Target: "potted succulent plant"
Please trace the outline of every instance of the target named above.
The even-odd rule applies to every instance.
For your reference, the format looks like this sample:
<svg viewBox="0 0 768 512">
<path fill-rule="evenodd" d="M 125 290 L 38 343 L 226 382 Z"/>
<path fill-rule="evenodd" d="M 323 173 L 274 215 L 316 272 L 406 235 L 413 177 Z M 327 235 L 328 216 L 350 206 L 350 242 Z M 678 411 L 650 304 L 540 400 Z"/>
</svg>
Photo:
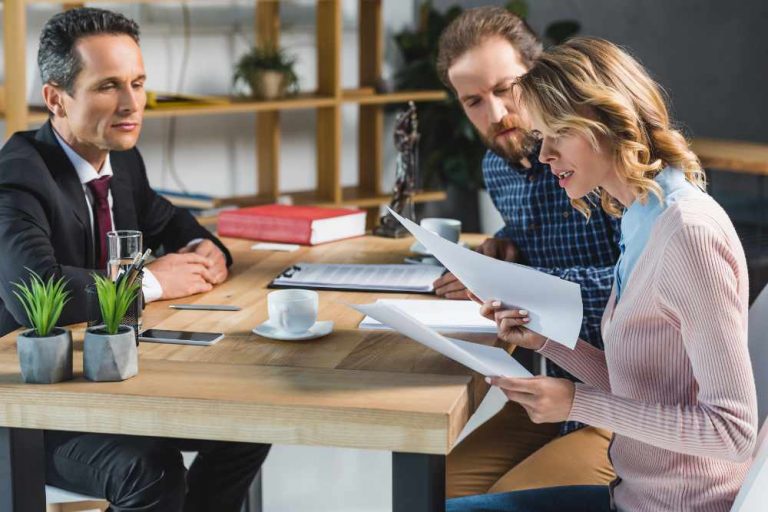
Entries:
<svg viewBox="0 0 768 512">
<path fill-rule="evenodd" d="M 128 284 L 126 279 L 120 279 L 116 282 L 102 275 L 93 274 L 103 324 L 86 328 L 83 351 L 84 357 L 83 365 L 85 378 L 94 381 L 121 381 L 135 376 L 138 372 L 138 353 L 133 328 L 122 323 L 128 309 L 139 293 L 139 281 Z"/>
<path fill-rule="evenodd" d="M 295 94 L 298 90 L 298 78 L 294 71 L 295 59 L 287 56 L 283 50 L 276 46 L 269 45 L 265 46 L 256 46 L 248 53 L 242 56 L 235 67 L 234 82 L 242 81 L 249 85 L 253 97 L 269 100 L 283 97 L 287 94 Z"/>
<path fill-rule="evenodd" d="M 14 293 L 24 309 L 32 328 L 21 332 L 17 338 L 17 348 L 23 381 L 27 383 L 53 383 L 71 379 L 72 375 L 73 343 L 70 331 L 56 326 L 63 309 L 69 298 L 69 291 L 65 290 L 66 280 L 62 277 L 58 279 L 51 275 L 45 283 L 38 274 L 28 269 L 30 273 L 29 283 L 13 283 L 17 289 Z"/>
</svg>

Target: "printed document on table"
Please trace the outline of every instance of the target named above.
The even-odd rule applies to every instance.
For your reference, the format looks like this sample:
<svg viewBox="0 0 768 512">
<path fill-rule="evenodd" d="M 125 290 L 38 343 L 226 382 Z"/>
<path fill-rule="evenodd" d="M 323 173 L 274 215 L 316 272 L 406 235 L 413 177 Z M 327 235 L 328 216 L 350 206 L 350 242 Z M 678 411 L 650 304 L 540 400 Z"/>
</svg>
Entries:
<svg viewBox="0 0 768 512">
<path fill-rule="evenodd" d="M 473 293 L 482 300 L 498 299 L 506 306 L 524 309 L 529 312 L 530 322 L 526 326 L 531 330 L 573 349 L 576 344 L 582 323 L 583 307 L 579 285 L 519 264 L 497 260 L 465 248 L 440 237 L 389 209 L 390 213 L 397 218 L 424 247 L 450 271 Z"/>
<path fill-rule="evenodd" d="M 495 322 L 484 317 L 479 312 L 480 306 L 475 302 L 467 300 L 426 300 L 404 299 L 378 299 L 377 303 L 382 303 L 393 306 L 407 313 L 417 320 L 436 331 L 443 333 L 454 332 L 495 334 L 498 330 Z M 390 327 L 367 315 L 359 325 L 359 329 L 390 329 Z"/>
<path fill-rule="evenodd" d="M 426 326 L 403 311 L 386 303 L 377 302 L 365 305 L 349 305 L 353 308 L 373 318 L 397 331 L 485 376 L 528 377 L 533 375 L 501 348 L 488 346 L 445 337 Z"/>
<path fill-rule="evenodd" d="M 442 266 L 397 264 L 340 264 L 298 263 L 283 271 L 271 284 L 275 287 L 289 287 L 376 291 L 396 291 L 422 293 L 429 293 L 434 291 L 433 283 L 445 270 Z"/>
</svg>

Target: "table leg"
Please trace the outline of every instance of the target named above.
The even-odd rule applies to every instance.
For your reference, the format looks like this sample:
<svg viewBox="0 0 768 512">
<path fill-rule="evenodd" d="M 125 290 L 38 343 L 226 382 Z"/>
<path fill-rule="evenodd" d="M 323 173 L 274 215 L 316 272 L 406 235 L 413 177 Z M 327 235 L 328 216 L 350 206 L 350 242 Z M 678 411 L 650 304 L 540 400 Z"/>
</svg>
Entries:
<svg viewBox="0 0 768 512">
<path fill-rule="evenodd" d="M 445 456 L 394 452 L 393 457 L 393 512 L 445 512 Z"/>
<path fill-rule="evenodd" d="M 0 427 L 0 512 L 40 512 L 45 510 L 45 464 L 43 430 L 38 430 Z"/>
<path fill-rule="evenodd" d="M 247 496 L 241 512 L 263 512 L 263 476 L 262 478 L 263 466 L 257 474 L 249 488 Z"/>
</svg>

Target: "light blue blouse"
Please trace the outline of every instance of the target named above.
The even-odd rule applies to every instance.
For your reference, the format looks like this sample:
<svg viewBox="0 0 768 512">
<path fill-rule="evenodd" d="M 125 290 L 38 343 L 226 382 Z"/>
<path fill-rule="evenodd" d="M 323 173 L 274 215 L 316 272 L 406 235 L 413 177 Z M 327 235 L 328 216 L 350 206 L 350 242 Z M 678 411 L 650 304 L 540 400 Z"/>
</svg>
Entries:
<svg viewBox="0 0 768 512">
<path fill-rule="evenodd" d="M 620 256 L 615 267 L 616 302 L 620 297 L 623 287 L 628 281 L 632 271 L 644 249 L 650 237 L 653 228 L 657 219 L 669 205 L 681 199 L 697 194 L 703 193 L 700 189 L 686 180 L 683 172 L 677 168 L 667 167 L 656 176 L 655 181 L 662 189 L 663 201 L 660 201 L 654 193 L 648 193 L 646 204 L 642 204 L 639 200 L 634 201 L 625 211 L 621 221 Z"/>
</svg>

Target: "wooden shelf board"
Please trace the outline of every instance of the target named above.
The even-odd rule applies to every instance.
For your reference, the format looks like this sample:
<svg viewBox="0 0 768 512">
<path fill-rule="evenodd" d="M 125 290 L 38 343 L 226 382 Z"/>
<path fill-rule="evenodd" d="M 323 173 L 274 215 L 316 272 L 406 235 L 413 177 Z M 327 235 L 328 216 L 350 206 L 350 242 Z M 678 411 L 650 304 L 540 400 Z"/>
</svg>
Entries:
<svg viewBox="0 0 768 512">
<path fill-rule="evenodd" d="M 301 94 L 296 96 L 275 100 L 265 101 L 232 99 L 231 103 L 223 104 L 200 105 L 147 109 L 144 114 L 144 118 L 162 118 L 174 116 L 184 116 L 230 114 L 284 110 L 304 109 L 331 106 L 337 103 L 333 97 L 310 94 Z"/>
<path fill-rule="evenodd" d="M 442 90 L 406 91 L 401 91 L 390 93 L 375 93 L 369 88 L 364 88 L 360 89 L 350 89 L 342 91 L 342 102 L 357 103 L 363 105 L 373 105 L 399 103 L 404 103 L 410 101 L 418 102 L 433 101 L 440 101 L 447 100 L 448 96 L 446 92 Z"/>
<path fill-rule="evenodd" d="M 391 194 L 380 194 L 373 196 L 360 190 L 358 187 L 345 187 L 343 191 L 343 204 L 362 208 L 369 207 L 374 207 L 389 203 L 391 199 Z M 414 202 L 418 203 L 427 202 L 434 202 L 446 200 L 446 193 L 443 191 L 424 191 L 414 195 Z"/>
<path fill-rule="evenodd" d="M 280 195 L 291 197 L 294 205 L 311 205 L 331 207 L 336 206 L 342 206 L 373 207 L 388 203 L 392 197 L 388 194 L 382 194 L 372 195 L 363 191 L 357 185 L 343 188 L 341 203 L 335 203 L 326 199 L 319 197 L 316 190 L 290 192 L 286 192 Z M 251 195 L 224 197 L 216 199 L 216 206 L 230 205 L 245 206 L 252 206 L 273 203 L 274 199 L 266 195 Z M 446 199 L 446 193 L 442 191 L 424 191 L 415 195 L 414 201 L 418 203 L 425 202 L 442 201 Z"/>
<path fill-rule="evenodd" d="M 153 109 L 147 108 L 144 114 L 144 118 L 163 118 L 175 116 L 190 116 L 247 113 L 282 110 L 305 109 L 332 106 L 337 103 L 335 99 L 331 97 L 308 94 L 299 95 L 278 100 L 266 101 L 260 101 L 244 99 L 232 99 L 230 103 L 202 104 L 185 106 L 157 108 Z M 30 124 L 44 122 L 49 117 L 46 110 L 39 108 L 30 108 L 28 119 Z M 4 113 L 0 113 L 0 117 L 4 117 Z"/>
<path fill-rule="evenodd" d="M 30 107 L 28 115 L 28 124 L 41 124 L 48 120 L 48 111 L 42 108 L 36 107 Z M 5 112 L 0 112 L 0 118 L 5 119 Z"/>
<path fill-rule="evenodd" d="M 349 187 L 344 187 L 342 191 L 342 200 L 340 204 L 336 204 L 318 197 L 316 191 L 298 192 L 284 194 L 291 196 L 295 204 L 309 204 L 321 206 L 354 206 L 362 208 L 375 207 L 391 202 L 391 194 L 380 194 L 372 195 L 356 186 Z M 418 203 L 422 202 L 441 201 L 446 199 L 446 195 L 444 191 L 425 191 L 414 196 L 414 202 Z"/>
<path fill-rule="evenodd" d="M 188 116 L 219 115 L 300 109 L 306 109 L 333 106 L 340 102 L 334 97 L 311 94 L 301 94 L 296 96 L 278 100 L 266 101 L 261 101 L 234 99 L 230 103 L 169 107 L 150 109 L 146 109 L 144 115 L 146 119 Z M 379 94 L 373 93 L 368 89 L 356 89 L 342 91 L 341 102 L 348 103 L 356 103 L 362 105 L 380 105 L 402 103 L 409 101 L 421 102 L 426 101 L 442 101 L 448 98 L 446 91 L 402 91 L 393 93 Z M 47 120 L 48 115 L 45 110 L 38 108 L 31 108 L 28 115 L 28 124 L 41 124 Z M 0 113 L 0 118 L 4 118 L 4 113 Z"/>
</svg>

